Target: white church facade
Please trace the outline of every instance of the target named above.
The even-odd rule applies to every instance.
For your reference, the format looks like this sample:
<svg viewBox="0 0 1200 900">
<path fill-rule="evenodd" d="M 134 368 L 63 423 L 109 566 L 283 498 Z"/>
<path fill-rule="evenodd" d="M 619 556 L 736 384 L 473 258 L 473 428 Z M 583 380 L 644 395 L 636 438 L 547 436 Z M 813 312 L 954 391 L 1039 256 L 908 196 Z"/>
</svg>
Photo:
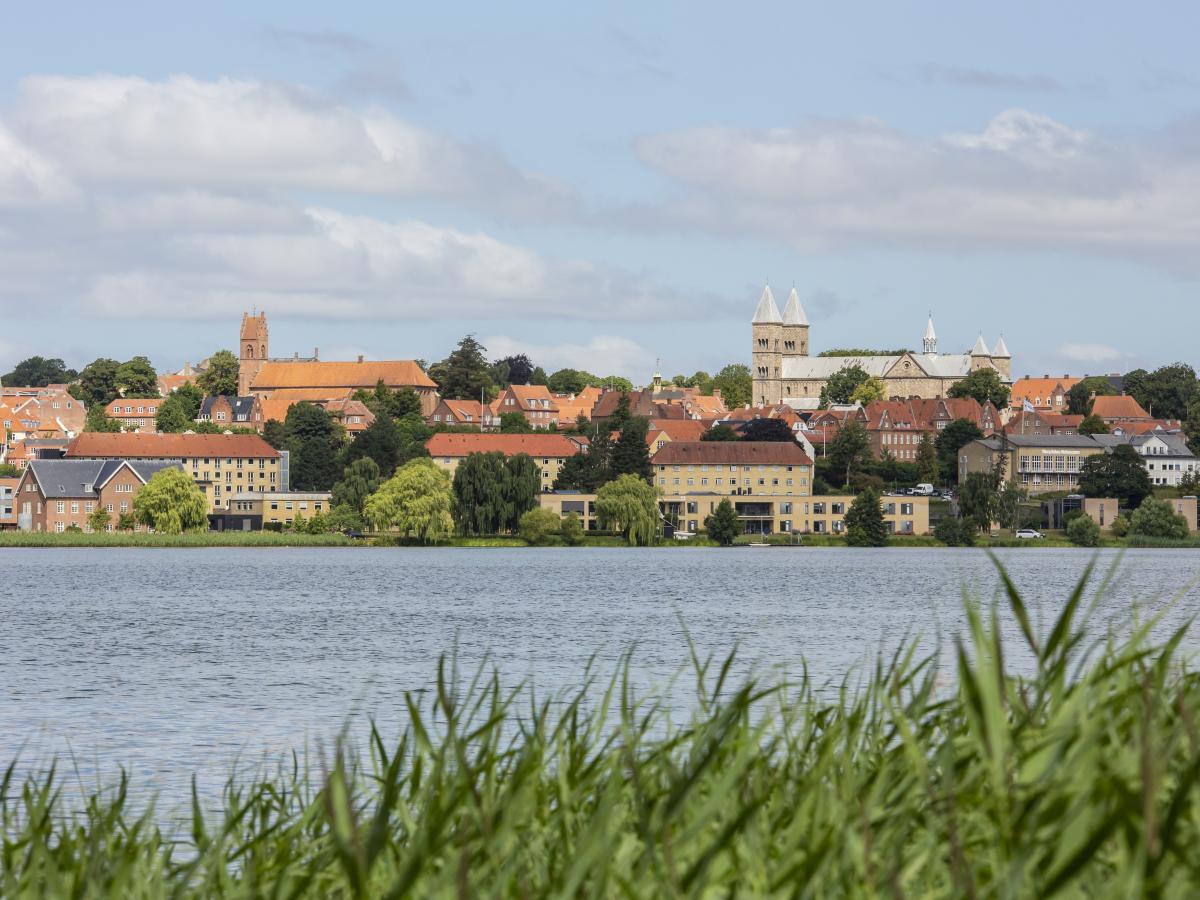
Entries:
<svg viewBox="0 0 1200 900">
<path fill-rule="evenodd" d="M 769 286 L 763 290 L 752 321 L 752 354 L 753 404 L 758 405 L 776 405 L 784 403 L 799 409 L 817 409 L 821 392 L 832 375 L 847 366 L 857 365 L 886 383 L 889 397 L 934 399 L 946 396 L 951 385 L 973 371 L 985 368 L 995 369 L 1004 383 L 1011 384 L 1011 355 L 1002 336 L 990 351 L 981 335 L 968 353 L 939 354 L 932 316 L 928 321 L 922 343 L 922 353 L 908 352 L 896 355 L 848 356 L 810 356 L 809 323 L 794 287 L 781 314 Z"/>
</svg>

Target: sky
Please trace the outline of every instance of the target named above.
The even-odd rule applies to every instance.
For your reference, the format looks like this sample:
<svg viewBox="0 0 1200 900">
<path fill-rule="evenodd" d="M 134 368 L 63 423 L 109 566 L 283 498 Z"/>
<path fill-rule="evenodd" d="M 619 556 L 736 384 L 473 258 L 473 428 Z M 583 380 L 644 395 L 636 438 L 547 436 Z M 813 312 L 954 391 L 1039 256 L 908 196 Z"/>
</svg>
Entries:
<svg viewBox="0 0 1200 900">
<path fill-rule="evenodd" d="M 570 3 L 464 4 L 47 2 L 8 6 L 0 49 L 0 373 L 35 352 L 80 367 L 96 357 L 146 355 L 163 372 L 235 345 L 242 311 L 267 311 L 273 356 L 320 349 L 321 358 L 443 358 L 465 332 L 475 334 L 493 358 L 522 351 L 549 371 L 566 365 L 646 382 L 658 363 L 667 376 L 749 362 L 749 319 L 765 282 L 781 300 L 794 285 L 809 313 L 811 347 L 916 347 L 932 312 L 943 352 L 966 352 L 981 332 L 990 346 L 1003 334 L 1017 375 L 1114 372 L 1194 359 L 1200 291 L 1200 5 L 1183 2 L 836 3 Z"/>
</svg>

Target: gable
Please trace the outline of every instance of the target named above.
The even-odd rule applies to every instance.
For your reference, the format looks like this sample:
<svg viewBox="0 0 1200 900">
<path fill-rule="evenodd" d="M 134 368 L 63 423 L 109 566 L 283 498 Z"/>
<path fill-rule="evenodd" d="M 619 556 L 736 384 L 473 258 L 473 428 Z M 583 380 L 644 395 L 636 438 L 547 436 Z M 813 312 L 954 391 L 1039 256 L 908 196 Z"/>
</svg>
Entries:
<svg viewBox="0 0 1200 900">
<path fill-rule="evenodd" d="M 929 373 L 913 354 L 907 352 L 896 359 L 892 366 L 884 374 L 884 378 L 928 377 Z"/>
</svg>

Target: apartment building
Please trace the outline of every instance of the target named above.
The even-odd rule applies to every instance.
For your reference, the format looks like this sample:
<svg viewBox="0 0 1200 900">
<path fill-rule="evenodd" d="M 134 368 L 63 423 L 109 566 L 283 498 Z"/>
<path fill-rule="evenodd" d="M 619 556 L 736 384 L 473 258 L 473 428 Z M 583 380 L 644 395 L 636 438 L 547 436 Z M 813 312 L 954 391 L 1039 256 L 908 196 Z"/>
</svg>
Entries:
<svg viewBox="0 0 1200 900">
<path fill-rule="evenodd" d="M 1073 491 L 1078 487 L 1081 465 L 1088 457 L 1105 452 L 1104 446 L 1089 435 L 1006 435 L 975 440 L 961 449 L 959 455 L 959 481 L 974 472 L 992 473 L 999 466 L 1004 480 L 1016 480 L 1032 494 L 1064 490 Z"/>
<path fill-rule="evenodd" d="M 283 454 L 272 447 L 257 434 L 157 434 L 84 432 L 67 445 L 67 459 L 110 459 L 178 461 L 203 490 L 211 513 L 223 509 L 227 498 L 243 493 L 269 493 L 286 490 L 288 486 Z"/>
<path fill-rule="evenodd" d="M 923 438 L 927 435 L 931 441 L 952 422 L 960 419 L 972 422 L 987 436 L 1001 428 L 1001 414 L 990 402 L 981 404 L 973 398 L 913 398 L 901 400 L 875 401 L 868 404 L 857 418 L 865 424 L 873 454 L 878 460 L 886 452 L 896 459 L 905 462 L 915 462 Z"/>
<path fill-rule="evenodd" d="M 7 477 L 0 477 L 0 530 L 11 530 L 16 528 L 16 509 L 14 505 L 14 497 L 20 480 L 19 476 Z"/>
<path fill-rule="evenodd" d="M 437 433 L 426 442 L 426 448 L 435 464 L 452 477 L 459 463 L 472 453 L 502 452 L 505 456 L 529 455 L 541 467 L 541 491 L 550 491 L 565 461 L 579 452 L 587 443 L 582 437 L 547 433 L 520 434 L 472 433 Z"/>
<path fill-rule="evenodd" d="M 242 428 L 251 429 L 261 432 L 265 425 L 265 416 L 261 398 L 254 396 L 245 396 L 241 397 L 216 395 L 204 397 L 196 421 L 210 423 L 222 428 Z"/>
<path fill-rule="evenodd" d="M 552 426 L 557 427 L 559 420 L 559 409 L 557 400 L 545 385 L 511 385 L 502 391 L 491 405 L 492 411 L 496 419 L 507 413 L 520 412 L 533 427 L 544 429 Z"/>
<path fill-rule="evenodd" d="M 225 508 L 208 516 L 214 531 L 257 531 L 266 528 L 280 528 L 292 525 L 297 518 L 310 519 L 319 514 L 327 514 L 331 508 L 331 492 L 284 492 L 268 493 L 246 492 L 226 498 Z"/>
<path fill-rule="evenodd" d="M 116 398 L 105 407 L 106 416 L 120 423 L 125 430 L 146 433 L 153 433 L 157 432 L 156 417 L 163 400 L 159 398 L 145 399 Z"/>
<path fill-rule="evenodd" d="M 32 460 L 21 474 L 13 499 L 18 527 L 23 531 L 63 532 L 72 527 L 91 532 L 92 528 L 89 518 L 99 506 L 109 514 L 108 531 L 114 530 L 120 516 L 132 513 L 134 500 L 141 487 L 157 472 L 169 468 L 181 468 L 179 462 L 137 459 L 129 460 L 60 459 L 56 460 Z"/>
<path fill-rule="evenodd" d="M 1200 461 L 1190 450 L 1182 434 L 1166 432 L 1148 432 L 1140 434 L 1118 434 L 1096 435 L 1094 439 L 1109 452 L 1121 444 L 1129 444 L 1136 450 L 1154 486 L 1178 487 L 1186 476 L 1190 474 L 1194 480 L 1200 473 Z"/>
<path fill-rule="evenodd" d="M 1081 379 L 1077 377 L 1065 376 L 1056 379 L 1046 374 L 1039 378 L 1032 378 L 1027 375 L 1013 382 L 1010 394 L 1010 407 L 1014 409 L 1022 409 L 1027 401 L 1037 412 L 1054 413 L 1067 413 L 1069 392 Z"/>
</svg>

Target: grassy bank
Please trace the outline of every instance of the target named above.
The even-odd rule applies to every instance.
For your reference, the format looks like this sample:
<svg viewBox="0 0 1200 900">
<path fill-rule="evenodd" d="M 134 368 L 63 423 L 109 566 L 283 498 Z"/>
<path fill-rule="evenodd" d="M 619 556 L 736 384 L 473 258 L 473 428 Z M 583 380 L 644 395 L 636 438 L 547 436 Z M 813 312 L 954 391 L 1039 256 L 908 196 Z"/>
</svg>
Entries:
<svg viewBox="0 0 1200 900">
<path fill-rule="evenodd" d="M 355 542 L 341 534 L 309 535 L 263 531 L 255 532 L 210 532 L 178 535 L 116 532 L 112 533 L 41 533 L 0 531 L 0 549 L 7 547 L 102 547 L 106 548 L 223 547 L 319 547 L 350 546 Z"/>
<path fill-rule="evenodd" d="M 942 673 L 907 652 L 879 664 L 863 686 L 825 699 L 807 681 L 730 683 L 728 661 L 696 662 L 699 707 L 671 717 L 651 699 L 635 697 L 621 676 L 539 704 L 501 690 L 498 678 L 458 683 L 441 667 L 434 690 L 408 699 L 409 726 L 396 746 L 377 738 L 361 756 L 344 749 L 328 755 L 320 776 L 230 782 L 221 814 L 194 809 L 191 821 L 174 829 L 132 812 L 123 789 L 79 801 L 77 782 L 53 773 L 17 785 L 10 770 L 0 783 L 0 896 L 524 897 L 699 896 L 891 897 L 1194 896 L 1200 889 L 1200 681 L 1177 659 L 1178 634 L 1164 646 L 1148 647 L 1145 628 L 1127 639 L 1092 644 L 1078 623 L 1083 585 L 1061 603 L 1062 615 L 1042 634 L 1034 634 L 1017 593 L 1009 587 L 1009 611 L 1036 661 L 1036 675 L 1020 679 L 1006 670 L 996 619 L 969 606 L 970 630 L 958 647 L 955 673 Z"/>
</svg>

